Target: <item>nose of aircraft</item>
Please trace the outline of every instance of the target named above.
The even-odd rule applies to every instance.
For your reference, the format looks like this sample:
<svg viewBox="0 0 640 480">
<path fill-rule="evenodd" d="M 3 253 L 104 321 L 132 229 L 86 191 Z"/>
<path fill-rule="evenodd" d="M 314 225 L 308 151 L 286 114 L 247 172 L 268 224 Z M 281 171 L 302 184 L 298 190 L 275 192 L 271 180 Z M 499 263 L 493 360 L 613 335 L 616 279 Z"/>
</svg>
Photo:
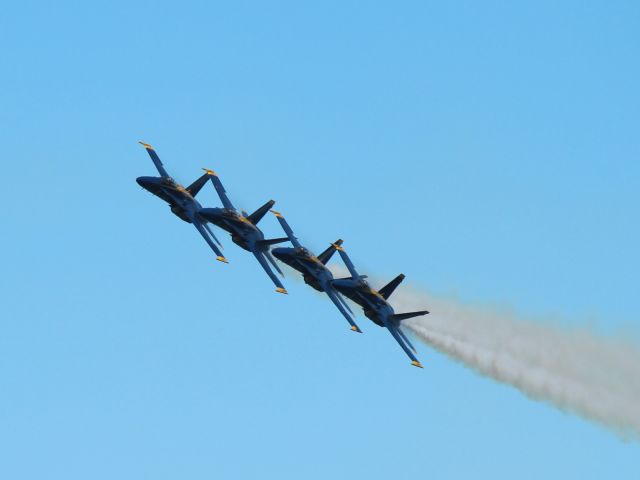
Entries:
<svg viewBox="0 0 640 480">
<path fill-rule="evenodd" d="M 144 177 L 137 177 L 136 181 L 141 187 L 147 189 L 147 190 L 154 184 L 156 179 L 153 177 L 142 176 Z"/>
<path fill-rule="evenodd" d="M 281 259 L 287 255 L 291 249 L 289 248 L 283 247 L 279 247 L 271 250 L 272 256 L 273 254 L 276 258 Z"/>
</svg>

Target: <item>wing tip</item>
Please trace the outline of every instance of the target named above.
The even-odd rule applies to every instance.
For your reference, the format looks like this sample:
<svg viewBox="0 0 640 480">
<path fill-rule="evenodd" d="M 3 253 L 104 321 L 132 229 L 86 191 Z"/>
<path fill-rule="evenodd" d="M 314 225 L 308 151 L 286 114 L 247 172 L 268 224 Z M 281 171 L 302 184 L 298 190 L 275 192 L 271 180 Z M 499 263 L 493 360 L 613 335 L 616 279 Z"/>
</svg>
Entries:
<svg viewBox="0 0 640 480">
<path fill-rule="evenodd" d="M 213 176 L 217 176 L 217 174 L 213 170 L 205 168 L 202 168 L 203 172 L 204 170 L 206 174 Z"/>
<path fill-rule="evenodd" d="M 227 264 L 229 263 L 227 259 L 223 256 L 217 256 L 216 259 L 217 260 L 223 263 Z"/>
<path fill-rule="evenodd" d="M 358 326 L 354 325 L 352 327 L 351 325 L 351 330 L 357 333 L 363 333 L 359 328 Z"/>
<path fill-rule="evenodd" d="M 271 209 L 270 212 L 274 214 L 275 216 L 279 218 L 283 218 L 283 215 L 279 212 Z"/>
<path fill-rule="evenodd" d="M 419 368 L 424 368 L 422 364 L 419 361 L 415 360 L 411 362 L 411 366 L 412 365 Z"/>
<path fill-rule="evenodd" d="M 275 292 L 283 294 L 288 294 L 287 290 L 283 288 L 280 287 L 276 289 Z"/>
<path fill-rule="evenodd" d="M 141 141 L 137 142 L 142 145 L 145 149 L 150 150 L 156 150 L 149 144 Z"/>
</svg>

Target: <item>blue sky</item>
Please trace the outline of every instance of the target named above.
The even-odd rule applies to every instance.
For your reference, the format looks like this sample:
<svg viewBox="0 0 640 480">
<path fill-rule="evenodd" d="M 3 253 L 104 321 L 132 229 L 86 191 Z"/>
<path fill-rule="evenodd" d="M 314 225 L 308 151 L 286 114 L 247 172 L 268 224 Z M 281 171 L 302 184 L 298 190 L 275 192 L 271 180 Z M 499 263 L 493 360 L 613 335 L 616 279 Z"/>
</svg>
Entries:
<svg viewBox="0 0 640 480">
<path fill-rule="evenodd" d="M 603 428 L 528 399 L 511 388 L 479 377 L 423 345 L 419 351 L 425 370 L 413 369 L 387 333 L 361 318 L 364 335 L 353 335 L 332 305 L 299 282 L 288 278 L 289 296 L 278 296 L 254 260 L 223 237 L 230 265 L 218 264 L 195 231 L 134 183 L 137 176 L 156 173 L 138 140 L 153 143 L 172 175 L 189 184 L 205 166 L 217 170 L 236 204 L 251 210 L 273 197 L 303 242 L 319 251 L 340 236 L 360 269 L 385 278 L 404 271 L 410 284 L 465 301 L 505 306 L 530 316 L 590 325 L 606 333 L 634 334 L 638 326 L 637 279 L 640 263 L 637 212 L 639 184 L 639 9 L 637 2 L 287 2 L 63 2 L 7 3 L 0 18 L 2 57 L 0 128 L 3 173 L 0 301 L 4 310 L 0 348 L 0 477 L 13 479 L 212 478 L 496 478 L 639 478 L 638 445 L 621 441 Z M 269 236 L 281 235 L 275 219 L 266 218 L 263 228 Z M 210 188 L 202 197 L 203 204 L 219 205 Z"/>
</svg>

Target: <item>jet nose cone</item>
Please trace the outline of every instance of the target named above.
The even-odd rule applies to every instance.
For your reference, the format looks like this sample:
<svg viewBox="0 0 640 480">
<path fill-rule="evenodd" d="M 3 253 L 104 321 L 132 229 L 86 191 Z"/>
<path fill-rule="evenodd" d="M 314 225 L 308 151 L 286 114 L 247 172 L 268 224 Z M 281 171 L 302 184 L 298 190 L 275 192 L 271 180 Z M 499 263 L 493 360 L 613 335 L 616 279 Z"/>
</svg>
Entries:
<svg viewBox="0 0 640 480">
<path fill-rule="evenodd" d="M 271 250 L 272 256 L 273 254 L 276 258 L 281 259 L 287 255 L 288 254 L 290 249 L 289 249 L 285 247 L 279 247 Z"/>
<path fill-rule="evenodd" d="M 136 181 L 141 187 L 147 189 L 147 190 L 154 184 L 154 180 L 156 180 L 152 177 L 137 177 Z"/>
</svg>

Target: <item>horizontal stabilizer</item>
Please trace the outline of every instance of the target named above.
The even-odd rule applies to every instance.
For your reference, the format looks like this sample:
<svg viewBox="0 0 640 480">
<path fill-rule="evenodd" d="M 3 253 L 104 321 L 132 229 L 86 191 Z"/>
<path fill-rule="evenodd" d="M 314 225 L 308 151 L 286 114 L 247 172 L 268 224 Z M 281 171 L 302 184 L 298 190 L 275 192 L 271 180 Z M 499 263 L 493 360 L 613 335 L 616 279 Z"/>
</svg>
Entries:
<svg viewBox="0 0 640 480">
<path fill-rule="evenodd" d="M 416 312 L 412 312 L 397 314 L 392 315 L 392 319 L 399 322 L 407 319 L 428 314 L 429 314 L 429 311 L 418 311 Z"/>
<path fill-rule="evenodd" d="M 254 225 L 257 225 L 258 223 L 271 208 L 275 203 L 274 199 L 269 201 L 259 208 L 257 210 L 247 217 L 250 222 Z"/>
<path fill-rule="evenodd" d="M 321 263 L 326 264 L 331 259 L 333 255 L 336 251 L 336 246 L 341 246 L 343 242 L 343 239 L 339 239 L 331 245 L 324 251 L 320 254 L 318 255 L 318 259 L 319 259 Z"/>
<path fill-rule="evenodd" d="M 258 243 L 264 246 L 269 246 L 282 243 L 290 240 L 289 239 L 288 237 L 282 237 L 278 238 L 261 240 Z"/>
<path fill-rule="evenodd" d="M 404 280 L 405 276 L 404 274 L 400 274 L 385 286 L 378 291 L 383 297 L 384 299 L 388 299 L 401 282 Z"/>
</svg>

